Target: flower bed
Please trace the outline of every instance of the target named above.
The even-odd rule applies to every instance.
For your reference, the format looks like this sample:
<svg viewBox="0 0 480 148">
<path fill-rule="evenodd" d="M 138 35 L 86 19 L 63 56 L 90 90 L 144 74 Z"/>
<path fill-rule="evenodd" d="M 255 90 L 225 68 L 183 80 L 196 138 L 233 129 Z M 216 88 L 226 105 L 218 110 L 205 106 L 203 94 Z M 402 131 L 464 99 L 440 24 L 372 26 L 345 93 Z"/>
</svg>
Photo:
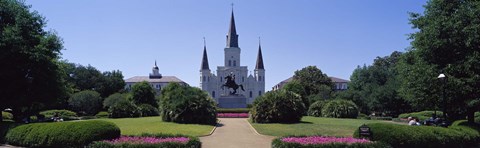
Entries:
<svg viewBox="0 0 480 148">
<path fill-rule="evenodd" d="M 218 113 L 217 116 L 219 118 L 248 118 L 249 116 L 249 114 L 247 113 Z"/>
<path fill-rule="evenodd" d="M 119 138 L 111 140 L 107 140 L 103 141 L 111 144 L 133 143 L 138 144 L 156 144 L 160 143 L 169 142 L 186 143 L 190 140 L 189 139 L 188 137 L 168 137 L 164 138 L 150 137 L 142 137 L 126 136 L 122 136 Z"/>
<path fill-rule="evenodd" d="M 288 137 L 284 137 L 278 138 L 273 140 L 272 145 L 273 148 L 282 148 L 293 147 L 306 148 L 313 147 L 317 148 L 320 147 L 333 148 L 356 147 L 375 147 L 373 148 L 379 147 L 377 148 L 389 147 L 389 145 L 383 143 L 373 142 L 366 139 L 358 139 L 350 137 L 337 137 L 315 136 L 286 136 Z"/>
<path fill-rule="evenodd" d="M 172 147 L 177 148 L 198 148 L 202 145 L 198 138 L 194 137 L 190 137 L 181 135 L 173 135 L 159 134 L 155 135 L 149 134 L 144 134 L 141 136 L 122 136 L 119 138 L 111 140 L 107 140 L 95 142 L 88 147 L 95 148 L 114 148 L 118 147 L 125 148 L 135 147 L 133 148 L 150 147 L 164 147 L 168 148 Z"/>
<path fill-rule="evenodd" d="M 280 139 L 284 142 L 295 143 L 304 144 L 302 145 L 311 144 L 318 144 L 337 143 L 346 143 L 350 144 L 355 143 L 368 143 L 372 142 L 366 139 L 358 139 L 350 137 L 331 137 L 315 136 L 311 136 L 309 137 L 287 137 Z"/>
</svg>

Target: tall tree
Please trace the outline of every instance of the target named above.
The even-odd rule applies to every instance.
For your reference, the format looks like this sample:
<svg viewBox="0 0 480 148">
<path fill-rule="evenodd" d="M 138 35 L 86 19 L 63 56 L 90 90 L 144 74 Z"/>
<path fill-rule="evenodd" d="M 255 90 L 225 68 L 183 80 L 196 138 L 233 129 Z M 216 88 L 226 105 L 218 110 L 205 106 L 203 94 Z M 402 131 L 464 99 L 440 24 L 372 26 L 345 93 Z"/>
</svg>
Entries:
<svg viewBox="0 0 480 148">
<path fill-rule="evenodd" d="M 418 62 L 429 66 L 433 72 L 444 72 L 447 77 L 446 91 L 447 97 L 444 104 L 447 108 L 447 113 L 450 119 L 458 119 L 468 115 L 469 122 L 473 122 L 474 112 L 479 110 L 479 105 L 475 102 L 480 102 L 480 16 L 480 1 L 476 0 L 431 0 L 425 6 L 425 10 L 423 14 L 411 13 L 410 23 L 419 31 L 411 34 L 412 44 L 416 53 L 418 53 Z M 435 84 L 434 80 L 421 83 L 424 85 Z M 423 88 L 411 90 L 414 93 L 421 92 Z M 406 87 L 416 84 L 404 83 Z M 428 76 L 435 78 L 438 74 Z M 443 86 L 438 84 L 437 88 Z M 416 80 L 411 83 L 416 83 Z"/>
<path fill-rule="evenodd" d="M 125 86 L 125 81 L 123 80 L 123 76 L 121 71 L 117 70 L 113 70 L 113 71 L 110 72 L 110 71 L 103 72 L 103 81 L 100 82 L 99 86 L 97 91 L 101 94 L 102 97 L 106 97 L 110 95 L 118 92 L 124 88 Z"/>
<path fill-rule="evenodd" d="M 79 91 L 88 90 L 93 90 L 97 91 L 101 87 L 100 83 L 104 81 L 104 78 L 101 72 L 94 67 L 90 65 L 86 66 L 81 65 L 77 65 L 77 66 L 71 75 L 72 78 L 75 83 L 76 89 L 81 90 Z"/>
<path fill-rule="evenodd" d="M 291 84 L 286 84 L 286 89 L 300 94 L 307 108 L 311 103 L 307 100 L 315 100 L 311 98 L 326 97 L 322 99 L 328 99 L 331 94 L 333 90 L 333 83 L 330 78 L 319 69 L 315 66 L 308 66 L 299 70 L 295 71 Z"/>
<path fill-rule="evenodd" d="M 15 120 L 19 122 L 23 118 L 33 114 L 38 110 L 55 102 L 57 98 L 61 98 L 65 96 L 65 86 L 63 85 L 62 72 L 58 61 L 60 57 L 60 52 L 63 48 L 61 39 L 53 32 L 44 30 L 46 22 L 44 18 L 38 12 L 30 10 L 30 6 L 27 6 L 23 1 L 7 0 L 0 0 L 0 66 L 3 70 L 0 73 L 0 80 L 2 83 L 0 90 L 0 109 L 12 108 Z"/>
<path fill-rule="evenodd" d="M 148 82 L 144 81 L 143 82 L 137 83 L 132 86 L 132 92 L 131 90 L 133 102 L 138 105 L 143 104 L 149 104 L 155 107 L 159 107 L 158 102 L 155 98 L 155 92 L 154 90 Z"/>
<path fill-rule="evenodd" d="M 362 112 L 367 113 L 374 111 L 384 113 L 391 116 L 395 116 L 401 113 L 408 111 L 410 107 L 408 104 L 399 94 L 400 81 L 398 79 L 398 72 L 396 68 L 398 61 L 402 54 L 403 53 L 395 51 L 391 55 L 384 57 L 377 57 L 374 61 L 372 65 L 360 67 L 360 66 L 355 69 L 351 77 L 351 81 L 349 85 L 349 89 L 338 97 L 347 97 L 343 99 L 348 99 L 354 101 L 358 105 L 359 105 Z"/>
</svg>

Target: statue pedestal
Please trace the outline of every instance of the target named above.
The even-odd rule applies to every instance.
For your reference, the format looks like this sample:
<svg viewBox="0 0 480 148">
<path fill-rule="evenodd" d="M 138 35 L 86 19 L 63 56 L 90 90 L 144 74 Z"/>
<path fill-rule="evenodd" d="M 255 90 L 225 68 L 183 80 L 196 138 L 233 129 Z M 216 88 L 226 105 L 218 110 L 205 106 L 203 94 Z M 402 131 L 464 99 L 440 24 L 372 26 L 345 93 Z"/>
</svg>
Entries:
<svg viewBox="0 0 480 148">
<path fill-rule="evenodd" d="M 228 95 L 226 96 L 220 96 L 220 98 L 218 100 L 218 106 L 221 108 L 246 108 L 247 106 L 247 98 L 245 96 L 241 95 Z"/>
</svg>

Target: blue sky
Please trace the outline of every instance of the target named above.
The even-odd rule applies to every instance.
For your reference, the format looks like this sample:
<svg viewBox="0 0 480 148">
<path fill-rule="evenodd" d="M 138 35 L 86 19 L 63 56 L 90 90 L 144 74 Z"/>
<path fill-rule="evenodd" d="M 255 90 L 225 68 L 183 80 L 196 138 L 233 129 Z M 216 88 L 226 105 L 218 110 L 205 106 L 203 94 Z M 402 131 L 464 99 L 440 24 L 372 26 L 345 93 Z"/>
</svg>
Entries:
<svg viewBox="0 0 480 148">
<path fill-rule="evenodd" d="M 126 79 L 133 76 L 148 76 L 156 59 L 162 75 L 174 75 L 193 86 L 199 86 L 199 72 L 203 48 L 203 37 L 206 38 L 209 63 L 212 71 L 223 64 L 223 49 L 226 45 L 225 36 L 228 31 L 230 15 L 233 3 L 240 49 L 242 49 L 241 58 L 241 66 L 248 66 L 250 71 L 254 70 L 258 47 L 258 38 L 260 36 L 266 73 L 266 90 L 270 90 L 272 86 L 293 75 L 294 71 L 310 65 L 315 65 L 328 75 L 348 79 L 357 65 L 371 64 L 377 56 L 386 56 L 395 51 L 402 51 L 411 45 L 407 35 L 415 31 L 408 22 L 408 12 L 423 12 L 426 0 L 329 0 L 309 0 L 271 1 L 245 0 L 217 1 L 209 0 L 173 1 L 145 0 L 137 1 L 115 0 L 92 0 L 70 1 L 46 0 L 37 1 L 27 0 L 26 3 L 30 5 L 48 20 L 46 29 L 56 31 L 64 40 L 63 58 L 71 62 L 93 66 L 102 71 L 121 70 Z"/>
</svg>

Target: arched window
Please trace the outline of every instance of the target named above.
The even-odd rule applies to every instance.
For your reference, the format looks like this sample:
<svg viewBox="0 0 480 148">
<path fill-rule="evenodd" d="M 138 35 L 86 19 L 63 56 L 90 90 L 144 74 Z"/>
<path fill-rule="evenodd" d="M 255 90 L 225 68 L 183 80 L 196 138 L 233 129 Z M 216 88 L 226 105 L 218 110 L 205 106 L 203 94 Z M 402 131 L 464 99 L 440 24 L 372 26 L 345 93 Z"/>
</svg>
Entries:
<svg viewBox="0 0 480 148">
<path fill-rule="evenodd" d="M 229 66 L 231 66 L 231 60 L 229 60 L 228 65 Z"/>
<path fill-rule="evenodd" d="M 204 75 L 203 77 L 203 81 L 206 81 L 206 77 Z"/>
<path fill-rule="evenodd" d="M 244 82 L 244 77 L 242 77 L 242 82 Z"/>
<path fill-rule="evenodd" d="M 220 82 L 224 81 L 223 80 L 222 76 L 221 78 L 220 76 Z"/>
<path fill-rule="evenodd" d="M 262 76 L 259 76 L 258 81 L 262 81 Z"/>
<path fill-rule="evenodd" d="M 234 59 L 233 64 L 233 66 L 236 66 L 236 61 Z"/>
<path fill-rule="evenodd" d="M 215 91 L 212 91 L 212 97 L 215 98 Z"/>
<path fill-rule="evenodd" d="M 258 94 L 259 94 L 259 97 L 262 93 L 260 90 Z"/>
<path fill-rule="evenodd" d="M 249 93 L 250 98 L 254 97 L 253 96 L 253 94 L 251 90 Z"/>
</svg>

